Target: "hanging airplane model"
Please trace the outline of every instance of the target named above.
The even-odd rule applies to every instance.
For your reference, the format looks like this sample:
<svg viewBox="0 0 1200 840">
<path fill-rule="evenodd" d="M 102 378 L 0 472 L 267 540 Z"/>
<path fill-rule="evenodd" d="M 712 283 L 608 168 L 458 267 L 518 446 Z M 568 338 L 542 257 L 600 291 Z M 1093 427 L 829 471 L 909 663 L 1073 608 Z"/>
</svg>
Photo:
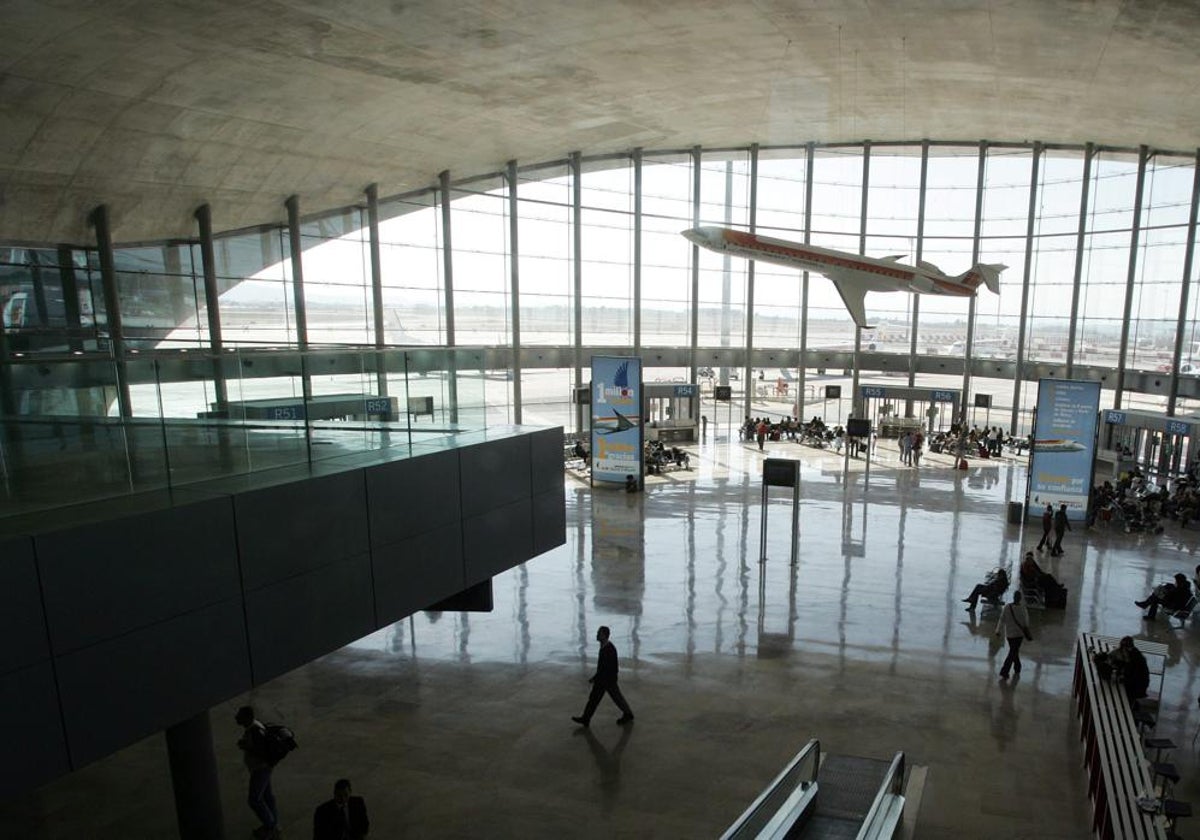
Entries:
<svg viewBox="0 0 1200 840">
<path fill-rule="evenodd" d="M 999 294 L 999 276 L 1007 265 L 978 263 L 961 275 L 949 276 L 930 263 L 919 261 L 916 267 L 897 263 L 902 255 L 875 258 L 798 243 L 778 240 L 728 228 L 698 227 L 682 231 L 683 236 L 695 244 L 718 253 L 747 258 L 820 274 L 833 282 L 855 324 L 863 329 L 873 326 L 867 322 L 864 298 L 867 291 L 890 292 L 897 291 L 963 297 L 973 297 L 982 283 L 994 294 Z"/>
</svg>

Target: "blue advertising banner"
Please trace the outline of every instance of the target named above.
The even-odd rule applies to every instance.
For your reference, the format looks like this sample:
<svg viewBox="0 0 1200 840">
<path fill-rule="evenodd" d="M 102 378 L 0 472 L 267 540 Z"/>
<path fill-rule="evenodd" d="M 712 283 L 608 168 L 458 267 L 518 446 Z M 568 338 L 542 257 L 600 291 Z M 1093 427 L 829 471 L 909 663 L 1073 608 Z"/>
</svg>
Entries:
<svg viewBox="0 0 1200 840">
<path fill-rule="evenodd" d="M 643 472 L 642 383 L 642 367 L 641 358 L 592 356 L 592 432 L 592 478 L 596 480 L 625 482 L 626 476 L 633 476 L 640 481 Z"/>
<path fill-rule="evenodd" d="M 1063 504 L 1067 506 L 1068 519 L 1075 521 L 1085 519 L 1092 479 L 1100 396 L 1100 383 L 1042 378 L 1039 382 L 1037 413 L 1031 456 L 1028 517 L 1039 518 L 1048 504 L 1056 510 Z"/>
</svg>

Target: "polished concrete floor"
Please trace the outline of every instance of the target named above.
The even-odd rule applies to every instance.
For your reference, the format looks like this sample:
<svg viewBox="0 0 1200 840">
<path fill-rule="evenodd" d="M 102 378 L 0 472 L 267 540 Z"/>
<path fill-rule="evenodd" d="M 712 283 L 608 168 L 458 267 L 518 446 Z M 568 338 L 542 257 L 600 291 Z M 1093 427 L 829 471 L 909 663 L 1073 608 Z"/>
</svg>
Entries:
<svg viewBox="0 0 1200 840">
<path fill-rule="evenodd" d="M 1073 642 L 1080 631 L 1140 635 L 1169 645 L 1158 733 L 1181 744 L 1172 757 L 1184 775 L 1175 795 L 1200 805 L 1200 767 L 1191 742 L 1199 722 L 1200 631 L 1144 621 L 1133 603 L 1157 581 L 1196 566 L 1200 532 L 1171 526 L 1158 538 L 1105 530 L 1071 532 L 1064 558 L 1043 561 L 1070 589 L 1067 610 L 1035 612 L 1022 676 L 1006 684 L 996 678 L 1002 655 L 992 612 L 967 613 L 960 599 L 995 565 L 1015 564 L 1041 527 L 1006 525 L 1006 502 L 1024 497 L 1024 470 L 1017 461 L 976 462 L 968 472 L 953 471 L 950 459 L 930 454 L 917 471 L 898 464 L 894 449 L 884 442 L 868 472 L 863 464 L 788 443 L 768 444 L 766 455 L 803 460 L 798 564 L 790 565 L 790 492 L 771 491 L 765 563 L 760 563 L 760 452 L 736 441 L 697 446 L 692 470 L 654 478 L 643 495 L 593 488 L 567 475 L 567 545 L 495 579 L 495 610 L 488 614 L 417 614 L 212 711 L 228 837 L 248 837 L 254 822 L 245 804 L 232 710 L 246 700 L 294 727 L 301 745 L 274 774 L 287 838 L 309 837 L 311 813 L 339 776 L 349 776 L 370 807 L 374 837 L 713 837 L 720 834 L 809 739 L 817 737 L 826 753 L 886 758 L 902 749 L 914 771 L 909 837 L 1087 838 L 1090 810 L 1070 692 Z M 167 838 L 176 836 L 163 739 L 156 736 L 17 801 L 0 804 L 0 838 Z M 632 727 L 615 726 L 616 708 L 606 699 L 589 731 L 575 727 L 595 664 L 595 630 L 609 624 L 621 658 L 623 688 L 638 717 Z M 1182 836 L 1200 836 L 1199 817 L 1179 823 Z"/>
</svg>

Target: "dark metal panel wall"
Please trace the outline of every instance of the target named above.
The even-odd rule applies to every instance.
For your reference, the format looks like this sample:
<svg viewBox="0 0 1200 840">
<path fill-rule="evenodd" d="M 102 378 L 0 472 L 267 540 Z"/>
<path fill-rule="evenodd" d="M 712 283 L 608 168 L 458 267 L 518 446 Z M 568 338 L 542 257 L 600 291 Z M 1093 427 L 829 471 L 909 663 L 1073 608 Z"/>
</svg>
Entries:
<svg viewBox="0 0 1200 840">
<path fill-rule="evenodd" d="M 48 661 L 50 656 L 46 625 L 34 556 L 32 540 L 26 536 L 0 541 L 0 636 L 4 643 L 0 647 L 0 675 Z"/>
<path fill-rule="evenodd" d="M 294 480 L 239 492 L 243 479 L 79 507 L 71 524 L 61 511 L 25 527 L 32 533 L 0 536 L 0 627 L 9 643 L 0 659 L 0 715 L 21 723 L 0 760 L 0 796 L 28 790 L 197 713 L 411 613 L 448 598 L 565 541 L 561 430 L 519 431 L 456 450 L 313 477 L 289 470 Z"/>
<path fill-rule="evenodd" d="M 72 767 L 77 768 L 251 688 L 251 681 L 241 598 L 199 609 L 128 634 L 100 641 L 56 658 L 57 676 Z"/>
<path fill-rule="evenodd" d="M 311 569 L 247 593 L 245 599 L 247 628 L 254 685 L 262 684 L 371 632 L 377 627 L 374 617 L 374 594 L 372 588 L 370 555 L 363 553 Z"/>
<path fill-rule="evenodd" d="M 39 535 L 35 541 L 52 647 L 57 656 L 226 600 L 241 596 L 231 502 L 227 499 L 214 499 Z"/>
<path fill-rule="evenodd" d="M 239 494 L 235 498 L 238 552 L 241 559 L 243 585 L 248 592 L 319 568 L 347 557 L 364 554 L 369 550 L 365 486 L 362 471 L 356 470 Z"/>
</svg>

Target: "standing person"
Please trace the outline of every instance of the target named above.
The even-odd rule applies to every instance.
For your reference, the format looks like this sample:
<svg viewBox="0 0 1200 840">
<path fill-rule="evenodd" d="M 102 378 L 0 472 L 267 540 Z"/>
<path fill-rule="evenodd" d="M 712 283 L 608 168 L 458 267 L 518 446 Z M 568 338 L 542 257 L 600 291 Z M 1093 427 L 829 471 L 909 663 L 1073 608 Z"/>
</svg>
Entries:
<svg viewBox="0 0 1200 840">
<path fill-rule="evenodd" d="M 765 418 L 759 420 L 759 422 L 756 428 L 756 440 L 759 450 L 763 452 L 764 444 L 768 430 L 768 425 Z"/>
<path fill-rule="evenodd" d="M 279 838 L 277 806 L 271 785 L 272 764 L 270 760 L 265 725 L 256 719 L 253 707 L 244 705 L 237 711 L 235 719 L 237 724 L 243 727 L 244 732 L 237 745 L 244 752 L 244 764 L 250 772 L 248 791 L 248 804 L 260 821 L 261 826 L 253 831 L 256 838 Z"/>
<path fill-rule="evenodd" d="M 313 840 L 361 840 L 369 833 L 369 823 L 364 798 L 351 795 L 351 782 L 347 779 L 340 779 L 334 784 L 334 797 L 316 808 L 313 819 Z"/>
<path fill-rule="evenodd" d="M 1051 552 L 1051 556 L 1062 556 L 1063 552 L 1061 547 L 1062 541 L 1065 531 L 1071 530 L 1067 516 L 1066 504 L 1062 503 L 1057 511 L 1053 514 L 1053 526 L 1055 534 L 1055 541 Z"/>
<path fill-rule="evenodd" d="M 626 724 L 634 721 L 634 714 L 618 687 L 618 663 L 616 647 L 609 641 L 610 629 L 606 626 L 600 626 L 595 637 L 600 644 L 596 673 L 589 680 L 592 688 L 583 715 L 576 717 L 572 716 L 573 721 L 582 726 L 587 727 L 603 695 L 607 693 L 622 712 L 622 716 L 617 720 L 617 724 Z"/>
<path fill-rule="evenodd" d="M 1042 515 L 1042 519 L 1043 535 L 1036 547 L 1037 552 L 1041 552 L 1044 546 L 1049 546 L 1051 543 L 1051 533 L 1053 529 L 1054 513 L 1052 505 L 1048 503 L 1045 510 Z"/>
<path fill-rule="evenodd" d="M 924 436 L 919 430 L 912 435 L 911 446 L 910 461 L 912 466 L 918 467 L 923 451 Z"/>
<path fill-rule="evenodd" d="M 1027 610 L 1022 602 L 1022 594 L 1019 589 L 1013 592 L 1012 602 L 1003 609 L 997 624 L 996 635 L 1003 635 L 1008 644 L 1008 653 L 1000 671 L 1000 679 L 1007 679 L 1011 670 L 1017 674 L 1021 672 L 1020 650 L 1023 640 L 1032 640 Z"/>
</svg>

